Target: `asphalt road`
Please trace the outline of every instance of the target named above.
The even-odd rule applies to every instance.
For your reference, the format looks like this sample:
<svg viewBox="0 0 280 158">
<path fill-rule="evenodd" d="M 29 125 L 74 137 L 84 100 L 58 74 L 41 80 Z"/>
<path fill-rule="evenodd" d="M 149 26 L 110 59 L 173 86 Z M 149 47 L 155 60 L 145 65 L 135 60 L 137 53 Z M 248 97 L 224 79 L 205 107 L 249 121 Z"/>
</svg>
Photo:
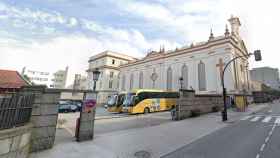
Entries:
<svg viewBox="0 0 280 158">
<path fill-rule="evenodd" d="M 252 115 L 249 115 L 234 123 L 228 126 L 202 138 L 192 143 L 182 147 L 162 157 L 165 158 L 280 158 L 280 125 L 280 104 L 278 101 L 277 103 L 271 105 L 270 107 L 263 110 Z"/>
</svg>

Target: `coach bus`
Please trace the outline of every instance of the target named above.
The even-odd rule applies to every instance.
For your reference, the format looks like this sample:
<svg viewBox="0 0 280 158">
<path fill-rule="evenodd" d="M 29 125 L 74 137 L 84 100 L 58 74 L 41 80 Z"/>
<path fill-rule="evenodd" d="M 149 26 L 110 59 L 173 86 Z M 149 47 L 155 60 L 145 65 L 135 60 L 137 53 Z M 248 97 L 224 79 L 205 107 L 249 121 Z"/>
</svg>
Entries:
<svg viewBox="0 0 280 158">
<path fill-rule="evenodd" d="M 175 107 L 177 97 L 178 99 L 179 97 L 179 92 L 166 91 L 162 90 L 156 90 L 150 89 L 152 90 L 146 89 L 137 89 L 139 90 L 134 90 L 126 94 L 123 102 L 123 106 L 122 111 L 125 112 L 132 114 L 143 113 L 148 113 L 153 112 L 164 111 L 169 110 Z"/>
<path fill-rule="evenodd" d="M 111 96 L 107 103 L 108 106 L 107 109 L 108 112 L 116 112 L 121 113 L 122 111 L 122 106 L 124 99 L 126 93 L 124 92 Z"/>
</svg>

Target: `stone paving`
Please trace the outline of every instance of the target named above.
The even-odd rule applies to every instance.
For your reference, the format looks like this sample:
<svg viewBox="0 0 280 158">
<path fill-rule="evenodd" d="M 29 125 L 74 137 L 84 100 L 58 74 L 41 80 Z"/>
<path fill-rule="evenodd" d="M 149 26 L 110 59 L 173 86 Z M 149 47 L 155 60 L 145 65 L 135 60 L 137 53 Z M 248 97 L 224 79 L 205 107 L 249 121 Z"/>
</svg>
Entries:
<svg viewBox="0 0 280 158">
<path fill-rule="evenodd" d="M 196 140 L 230 124 L 221 122 L 221 117 L 219 113 L 210 113 L 212 114 L 203 115 L 199 117 L 191 118 L 185 120 L 165 123 L 157 126 L 124 130 L 118 131 L 97 136 L 91 141 L 80 143 L 71 141 L 55 145 L 52 149 L 32 154 L 30 158 L 58 158 L 67 156 L 71 158 L 78 157 L 105 158 L 132 158 L 142 154 L 154 158 L 160 157 Z M 245 116 L 268 106 L 269 105 L 258 105 L 256 106 L 250 106 L 248 110 L 242 113 L 229 110 L 229 115 L 230 121 L 235 121 Z"/>
</svg>

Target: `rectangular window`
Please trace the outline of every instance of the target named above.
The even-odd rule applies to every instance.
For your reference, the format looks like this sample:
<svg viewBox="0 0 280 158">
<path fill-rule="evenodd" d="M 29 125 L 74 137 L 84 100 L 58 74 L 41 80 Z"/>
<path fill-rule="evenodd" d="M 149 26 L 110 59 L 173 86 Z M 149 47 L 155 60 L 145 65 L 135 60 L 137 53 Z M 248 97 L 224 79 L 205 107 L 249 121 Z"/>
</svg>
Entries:
<svg viewBox="0 0 280 158">
<path fill-rule="evenodd" d="M 115 63 L 115 59 L 112 59 L 112 65 L 116 64 Z"/>
<path fill-rule="evenodd" d="M 111 79 L 109 82 L 109 88 L 111 89 L 113 86 L 113 81 Z"/>
<path fill-rule="evenodd" d="M 110 78 L 113 78 L 114 74 L 114 72 L 110 72 Z"/>
</svg>

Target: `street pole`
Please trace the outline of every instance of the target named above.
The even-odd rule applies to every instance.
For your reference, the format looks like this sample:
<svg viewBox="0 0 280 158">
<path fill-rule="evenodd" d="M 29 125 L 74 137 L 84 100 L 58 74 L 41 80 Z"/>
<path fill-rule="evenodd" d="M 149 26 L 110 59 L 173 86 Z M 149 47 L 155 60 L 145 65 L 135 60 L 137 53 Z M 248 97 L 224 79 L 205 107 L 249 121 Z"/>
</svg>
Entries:
<svg viewBox="0 0 280 158">
<path fill-rule="evenodd" d="M 96 81 L 94 81 L 93 90 L 95 93 L 96 89 Z"/>
<path fill-rule="evenodd" d="M 254 54 L 252 53 L 246 54 L 248 55 L 238 56 L 230 60 L 225 66 L 223 70 L 222 75 L 221 81 L 223 93 L 223 104 L 224 104 L 222 112 L 221 111 L 222 117 L 222 121 L 226 121 L 228 120 L 227 113 L 226 97 L 227 97 L 226 89 L 224 83 L 224 74 L 226 70 L 226 69 L 229 65 L 231 63 L 237 59 L 239 58 L 246 57 L 250 57 L 251 55 L 255 55 L 255 59 L 256 61 L 260 61 L 261 59 L 261 57 L 260 50 L 256 50 L 255 52 L 254 50 Z"/>
<path fill-rule="evenodd" d="M 227 121 L 228 117 L 227 119 L 227 111 L 226 98 L 227 94 L 226 96 L 226 88 L 223 87 L 223 98 L 224 108 L 222 112 L 222 121 Z"/>
</svg>

